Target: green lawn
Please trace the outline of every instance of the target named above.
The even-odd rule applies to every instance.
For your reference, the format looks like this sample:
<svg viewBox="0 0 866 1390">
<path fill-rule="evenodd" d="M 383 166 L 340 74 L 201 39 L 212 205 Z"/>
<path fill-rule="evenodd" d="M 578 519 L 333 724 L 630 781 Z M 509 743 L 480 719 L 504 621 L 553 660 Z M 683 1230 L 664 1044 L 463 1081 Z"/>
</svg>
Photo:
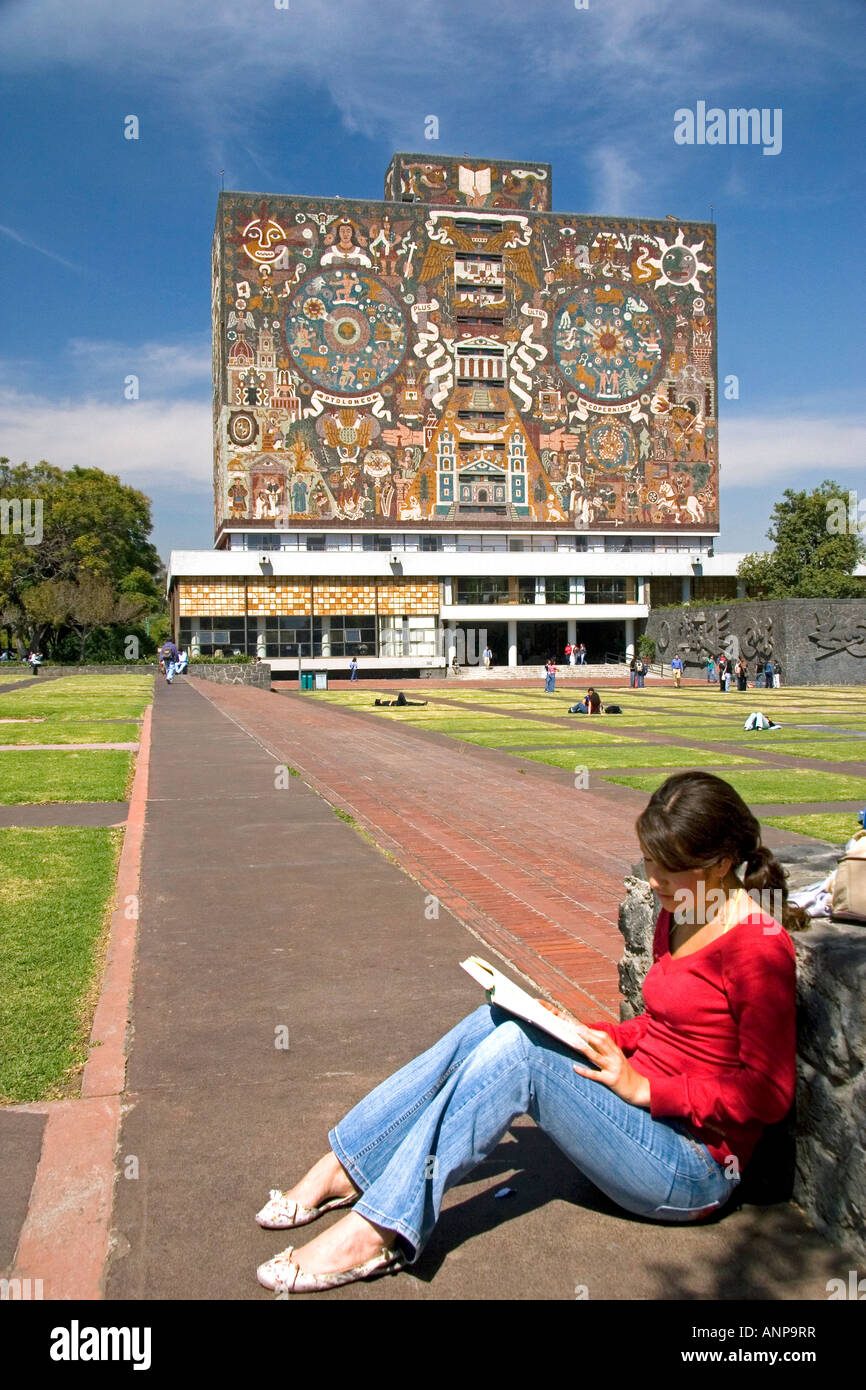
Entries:
<svg viewBox="0 0 866 1390">
<path fill-rule="evenodd" d="M 812 770 L 768 769 L 760 771 L 736 771 L 725 777 L 749 805 L 862 799 L 866 806 L 866 778 L 861 778 Z M 615 776 L 608 780 L 651 793 L 664 780 L 664 776 L 652 775 Z"/>
<path fill-rule="evenodd" d="M 38 677 L 26 690 L 13 691 L 0 697 L 0 718 L 41 717 L 60 719 L 139 719 L 152 700 L 154 678 L 150 676 L 94 676 L 68 676 L 40 684 Z"/>
<path fill-rule="evenodd" d="M 800 816 L 796 815 L 766 818 L 762 820 L 763 824 L 809 836 L 836 845 L 844 845 L 860 827 L 855 812 L 842 814 L 809 814 Z"/>
<path fill-rule="evenodd" d="M 578 741 L 601 747 L 632 744 L 638 744 L 642 740 L 617 738 L 612 732 L 593 727 L 591 732 L 582 725 L 572 729 L 528 723 L 514 720 L 515 730 L 508 727 L 491 732 L 489 724 L 477 730 L 455 731 L 455 737 L 484 746 L 498 747 L 521 746 L 548 746 L 554 748 L 570 746 Z"/>
<path fill-rule="evenodd" d="M 0 745 L 71 743 L 124 742 L 138 742 L 141 730 L 140 722 L 134 721 L 121 723 L 78 720 L 51 719 L 31 720 L 19 723 L 0 724 Z M 4 765 L 0 763 L 0 772 Z"/>
<path fill-rule="evenodd" d="M 67 1094 L 86 1057 L 94 1003 L 94 984 L 101 964 L 103 928 L 113 889 L 122 833 L 117 829 L 67 827 L 47 829 L 0 829 L 0 1033 L 4 1042 L 0 1054 L 0 1101 L 29 1102 Z"/>
<path fill-rule="evenodd" d="M 866 739 L 851 739 L 846 741 L 831 740 L 802 742 L 781 743 L 773 746 L 778 753 L 799 757 L 818 759 L 836 762 L 866 762 Z"/>
<path fill-rule="evenodd" d="M 40 804 L 55 802 L 122 801 L 127 799 L 134 755 L 128 752 L 111 750 L 75 751 L 31 751 L 0 753 L 0 805 Z"/>
<path fill-rule="evenodd" d="M 616 746 L 591 744 L 576 745 L 560 751 L 525 751 L 517 755 L 531 760 L 570 770 L 582 765 L 590 769 L 625 767 L 660 767 L 664 768 L 709 767 L 722 774 L 726 766 L 733 764 L 749 764 L 751 759 L 719 754 L 712 750 L 698 750 L 629 740 L 619 741 Z"/>
<path fill-rule="evenodd" d="M 633 691 L 627 685 L 601 690 L 605 702 L 622 704 L 624 715 L 589 720 L 567 715 L 569 706 L 588 683 L 581 675 L 578 686 L 563 686 L 552 696 L 539 690 L 472 690 L 451 686 L 427 687 L 412 694 L 429 701 L 425 709 L 373 710 L 371 691 L 320 694 L 316 697 L 482 747 L 499 749 L 524 759 L 572 771 L 578 766 L 604 772 L 605 779 L 650 792 L 664 780 L 666 771 L 699 766 L 719 772 L 753 805 L 807 801 L 866 800 L 866 777 L 840 775 L 808 768 L 808 760 L 866 761 L 866 740 L 845 739 L 845 730 L 866 730 L 866 699 L 860 690 L 754 690 L 720 695 L 717 687 Z M 810 835 L 834 827 L 835 817 L 802 817 L 784 817 L 785 826 Z M 744 731 L 743 724 L 751 710 L 762 708 L 782 725 L 777 733 Z M 804 758 L 801 766 L 792 770 L 759 765 L 773 751 Z M 651 743 L 638 736 L 643 732 L 663 735 L 665 742 Z M 644 767 L 658 772 L 619 774 L 614 770 Z M 700 749 L 678 746 L 677 738 L 705 744 Z M 807 726 L 824 723 L 828 727 L 816 730 Z"/>
</svg>

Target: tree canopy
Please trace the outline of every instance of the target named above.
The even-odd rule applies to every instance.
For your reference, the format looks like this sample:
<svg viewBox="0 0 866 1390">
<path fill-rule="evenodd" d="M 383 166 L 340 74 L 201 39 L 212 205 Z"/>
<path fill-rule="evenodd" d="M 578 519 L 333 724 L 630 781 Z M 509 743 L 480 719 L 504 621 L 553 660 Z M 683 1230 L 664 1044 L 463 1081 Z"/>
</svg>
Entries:
<svg viewBox="0 0 866 1390">
<path fill-rule="evenodd" d="M 47 463 L 12 465 L 7 458 L 0 458 L 0 505 L 3 511 L 0 533 L 0 621 L 21 643 L 39 645 L 49 631 L 58 645 L 66 634 L 77 634 L 82 656 L 88 631 L 136 621 L 141 616 L 158 612 L 163 605 L 161 560 L 149 539 L 151 528 L 150 499 L 101 469 L 74 467 L 66 471 Z"/>
<path fill-rule="evenodd" d="M 748 597 L 770 599 L 792 597 L 837 598 L 866 596 L 866 581 L 854 575 L 855 568 L 866 560 L 866 543 L 854 508 L 849 507 L 849 494 L 838 483 L 827 480 L 810 492 L 787 489 L 773 510 L 767 537 L 775 546 L 768 554 L 753 553 L 745 556 L 738 568 L 738 576 L 744 580 Z"/>
</svg>

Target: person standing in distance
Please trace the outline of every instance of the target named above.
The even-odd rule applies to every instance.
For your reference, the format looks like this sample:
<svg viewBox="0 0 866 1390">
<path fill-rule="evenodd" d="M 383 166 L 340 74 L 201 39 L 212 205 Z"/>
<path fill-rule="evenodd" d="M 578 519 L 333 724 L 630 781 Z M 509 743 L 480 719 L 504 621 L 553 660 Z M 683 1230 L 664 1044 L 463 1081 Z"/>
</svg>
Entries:
<svg viewBox="0 0 866 1390">
<path fill-rule="evenodd" d="M 675 686 L 678 690 L 681 685 L 681 680 L 684 668 L 683 662 L 677 652 L 671 662 L 671 670 L 674 676 Z"/>
<path fill-rule="evenodd" d="M 179 653 L 177 647 L 172 639 L 168 639 L 163 645 L 160 655 L 164 663 L 165 669 L 166 682 L 171 684 L 179 659 Z"/>
</svg>

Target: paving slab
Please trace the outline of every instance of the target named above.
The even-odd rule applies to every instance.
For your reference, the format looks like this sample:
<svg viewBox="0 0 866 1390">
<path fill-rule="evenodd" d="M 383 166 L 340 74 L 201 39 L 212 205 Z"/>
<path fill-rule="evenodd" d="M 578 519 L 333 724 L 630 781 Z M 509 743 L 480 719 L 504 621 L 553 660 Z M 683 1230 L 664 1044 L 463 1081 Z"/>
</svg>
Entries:
<svg viewBox="0 0 866 1390">
<path fill-rule="evenodd" d="M 252 1219 L 272 1186 L 288 1186 L 325 1150 L 327 1130 L 376 1083 L 425 1048 L 479 1002 L 479 992 L 456 963 L 479 946 L 476 937 L 440 903 L 434 916 L 426 891 L 346 822 L 302 778 L 281 775 L 282 753 L 230 712 L 189 683 L 155 693 L 150 785 L 143 853 L 139 949 L 114 1218 L 114 1254 L 105 1280 L 108 1299 L 270 1300 L 254 1279 L 256 1265 L 290 1242 L 288 1233 L 260 1231 Z M 435 1236 L 412 1272 L 311 1297 L 354 1300 L 793 1299 L 825 1299 L 827 1279 L 852 1266 L 789 1205 L 742 1208 L 701 1226 L 655 1226 L 620 1211 L 582 1176 L 529 1120 L 519 1119 L 482 1166 L 449 1192 Z M 292 754 L 315 741 L 299 703 L 254 691 L 278 719 L 293 726 Z M 327 721 L 319 736 L 340 762 L 353 742 L 344 723 Z M 516 827 L 506 804 L 488 809 L 486 835 Z M 556 861 L 537 848 L 539 881 L 555 875 Z M 611 858 L 618 873 L 629 842 L 611 834 Z M 454 815 L 467 815 L 462 786 L 453 788 Z M 365 747 L 350 720 L 356 753 Z M 406 799 L 419 793 L 406 781 Z"/>
</svg>

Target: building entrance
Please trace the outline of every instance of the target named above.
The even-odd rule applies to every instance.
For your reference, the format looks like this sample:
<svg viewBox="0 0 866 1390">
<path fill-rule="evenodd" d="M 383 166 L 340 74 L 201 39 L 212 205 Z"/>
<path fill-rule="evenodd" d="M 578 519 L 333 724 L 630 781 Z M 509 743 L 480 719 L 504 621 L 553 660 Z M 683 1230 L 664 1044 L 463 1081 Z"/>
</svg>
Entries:
<svg viewBox="0 0 866 1390">
<path fill-rule="evenodd" d="M 483 666 L 483 655 L 485 646 L 489 646 L 493 654 L 493 666 L 505 666 L 508 662 L 507 622 L 494 622 L 480 621 L 474 624 L 456 624 L 456 648 L 458 661 L 461 666 Z"/>
<path fill-rule="evenodd" d="M 566 621 L 550 621 L 546 622 L 519 622 L 517 632 L 517 653 L 518 665 L 543 665 L 552 656 L 558 665 L 564 663 L 564 649 L 568 639 L 568 630 Z"/>
</svg>

